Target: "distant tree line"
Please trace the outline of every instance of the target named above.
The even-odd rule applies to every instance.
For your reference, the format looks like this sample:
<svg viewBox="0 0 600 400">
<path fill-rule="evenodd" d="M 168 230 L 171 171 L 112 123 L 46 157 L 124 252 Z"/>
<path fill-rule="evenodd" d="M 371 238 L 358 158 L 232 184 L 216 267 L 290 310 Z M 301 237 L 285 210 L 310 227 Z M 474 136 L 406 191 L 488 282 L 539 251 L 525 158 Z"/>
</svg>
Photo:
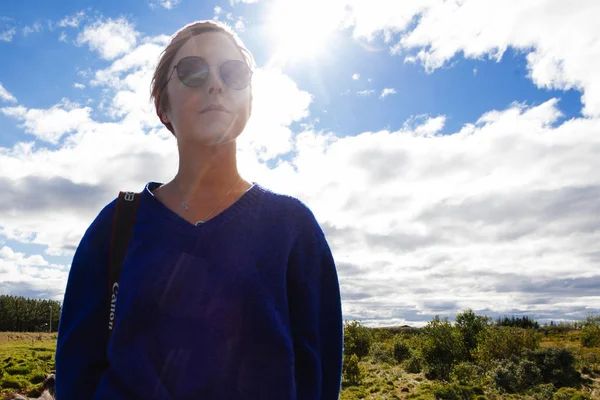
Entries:
<svg viewBox="0 0 600 400">
<path fill-rule="evenodd" d="M 517 317 L 514 316 L 510 317 L 504 316 L 503 318 L 499 317 L 496 321 L 496 325 L 501 326 L 516 327 L 526 329 L 539 329 L 539 323 L 533 319 L 527 316 Z"/>
<path fill-rule="evenodd" d="M 35 299 L 31 299 L 19 296 L 0 295 L 0 331 L 23 332 L 56 332 L 58 328 L 59 319 L 61 311 L 61 305 L 58 301 Z"/>
</svg>

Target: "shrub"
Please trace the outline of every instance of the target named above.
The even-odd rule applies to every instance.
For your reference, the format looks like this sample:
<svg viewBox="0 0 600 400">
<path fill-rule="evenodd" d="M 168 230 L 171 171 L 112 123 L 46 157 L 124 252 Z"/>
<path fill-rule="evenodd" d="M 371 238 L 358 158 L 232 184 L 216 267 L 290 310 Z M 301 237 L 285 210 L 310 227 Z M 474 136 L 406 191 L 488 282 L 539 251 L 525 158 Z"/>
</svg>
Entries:
<svg viewBox="0 0 600 400">
<path fill-rule="evenodd" d="M 422 370 L 422 365 L 421 361 L 418 357 L 413 355 L 409 359 L 406 363 L 405 366 L 405 370 L 409 373 L 414 373 L 412 374 L 420 373 Z"/>
<path fill-rule="evenodd" d="M 480 369 L 476 364 L 468 362 L 461 362 L 454 367 L 452 371 L 451 376 L 451 380 L 462 385 L 466 385 L 471 384 L 479 380 L 478 378 L 482 375 L 482 371 Z"/>
<path fill-rule="evenodd" d="M 577 390 L 573 388 L 560 388 L 554 395 L 553 400 L 590 400 L 589 396 L 588 396 Z"/>
<path fill-rule="evenodd" d="M 351 384 L 360 384 L 362 376 L 361 369 L 360 370 L 359 360 L 356 354 L 352 354 L 349 358 L 345 358 L 344 362 L 343 371 L 343 376 L 344 380 Z"/>
<path fill-rule="evenodd" d="M 530 389 L 530 393 L 535 400 L 553 400 L 555 388 L 552 384 L 548 383 L 546 384 L 542 384 Z"/>
<path fill-rule="evenodd" d="M 584 347 L 600 347 L 600 316 L 589 316 L 584 323 L 581 333 L 581 345 Z"/>
<path fill-rule="evenodd" d="M 534 361 L 527 360 L 521 360 L 518 365 L 516 369 L 516 377 L 518 382 L 518 386 L 520 390 L 524 390 L 542 383 L 542 375 L 540 370 Z"/>
<path fill-rule="evenodd" d="M 461 313 L 457 314 L 455 320 L 457 329 L 459 330 L 463 347 L 466 353 L 463 358 L 468 361 L 472 361 L 471 351 L 477 348 L 478 338 L 480 336 L 481 332 L 487 329 L 491 322 L 491 318 L 483 316 L 478 316 L 470 309 L 469 309 Z"/>
<path fill-rule="evenodd" d="M 409 345 L 403 340 L 399 338 L 396 338 L 393 343 L 393 356 L 396 361 L 400 363 L 408 359 L 411 355 L 411 351 Z"/>
<path fill-rule="evenodd" d="M 346 322 L 344 326 L 344 354 L 347 356 L 354 354 L 360 359 L 369 354 L 369 350 L 372 342 L 372 336 L 370 330 L 357 321 Z"/>
<path fill-rule="evenodd" d="M 509 393 L 515 393 L 518 389 L 518 381 L 516 375 L 516 367 L 514 363 L 510 361 L 505 361 L 498 363 L 491 371 L 491 376 L 497 388 L 502 391 Z"/>
<path fill-rule="evenodd" d="M 494 361 L 520 357 L 523 352 L 527 350 L 533 351 L 539 347 L 539 343 L 541 339 L 541 335 L 532 330 L 510 327 L 501 327 L 492 327 L 481 332 L 478 338 L 478 347 L 473 353 L 476 360 L 486 365 L 491 365 Z"/>
<path fill-rule="evenodd" d="M 385 363 L 394 364 L 394 358 L 391 349 L 383 343 L 376 342 L 371 345 L 370 351 L 370 355 L 373 359 L 375 361 L 379 363 Z"/>
<path fill-rule="evenodd" d="M 441 319 L 437 316 L 424 327 L 425 337 L 423 341 L 421 350 L 426 373 L 427 379 L 449 380 L 451 371 L 454 365 L 461 361 L 461 356 L 465 354 L 459 332 L 450 323 L 447 318 Z"/>
<path fill-rule="evenodd" d="M 541 373 L 542 377 L 544 383 L 552 383 L 558 388 L 565 386 L 573 386 L 578 384 L 581 379 L 581 374 L 575 370 L 574 365 L 576 360 L 573 354 L 567 348 L 547 348 L 535 351 L 532 356 Z"/>
</svg>

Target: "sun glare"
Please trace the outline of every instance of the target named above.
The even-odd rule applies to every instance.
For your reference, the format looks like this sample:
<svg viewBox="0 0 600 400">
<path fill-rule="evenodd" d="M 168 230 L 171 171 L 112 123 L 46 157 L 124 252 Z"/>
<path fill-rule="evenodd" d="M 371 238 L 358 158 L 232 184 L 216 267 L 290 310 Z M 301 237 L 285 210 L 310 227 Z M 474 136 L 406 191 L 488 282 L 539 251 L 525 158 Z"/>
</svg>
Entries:
<svg viewBox="0 0 600 400">
<path fill-rule="evenodd" d="M 327 1 L 306 0 L 302 1 L 291 0 L 289 1 L 277 1 L 272 3 L 269 19 L 269 34 L 274 51 L 272 62 L 277 63 L 285 63 L 293 60 L 304 59 L 314 59 L 328 50 L 334 32 L 338 27 L 340 20 L 332 5 L 326 7 Z"/>
</svg>

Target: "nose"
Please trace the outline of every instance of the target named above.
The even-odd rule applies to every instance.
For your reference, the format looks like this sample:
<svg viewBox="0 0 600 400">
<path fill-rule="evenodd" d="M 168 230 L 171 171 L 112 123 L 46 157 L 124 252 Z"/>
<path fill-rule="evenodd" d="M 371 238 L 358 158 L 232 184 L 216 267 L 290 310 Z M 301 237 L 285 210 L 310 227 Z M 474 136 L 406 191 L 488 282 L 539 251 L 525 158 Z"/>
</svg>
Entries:
<svg viewBox="0 0 600 400">
<path fill-rule="evenodd" d="M 212 94 L 217 91 L 220 95 L 222 93 L 223 89 L 221 78 L 218 69 L 214 68 L 214 70 L 212 67 L 209 73 L 209 76 L 206 87 L 208 88 L 208 94 Z"/>
</svg>

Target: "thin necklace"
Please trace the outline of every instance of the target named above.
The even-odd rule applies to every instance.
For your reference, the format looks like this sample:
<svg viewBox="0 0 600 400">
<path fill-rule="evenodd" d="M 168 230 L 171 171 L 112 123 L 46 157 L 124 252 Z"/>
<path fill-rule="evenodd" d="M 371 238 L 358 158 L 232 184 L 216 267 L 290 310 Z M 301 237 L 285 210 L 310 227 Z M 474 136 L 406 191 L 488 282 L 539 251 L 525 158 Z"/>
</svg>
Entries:
<svg viewBox="0 0 600 400">
<path fill-rule="evenodd" d="M 200 220 L 195 223 L 195 226 L 205 223 L 208 219 L 219 206 L 223 201 L 231 192 L 237 185 L 240 181 L 241 179 L 241 175 L 238 180 L 234 185 L 221 200 L 213 209 L 204 219 L 205 220 Z M 185 209 L 189 212 L 189 208 L 185 201 L 182 201 L 182 204 Z"/>
</svg>

